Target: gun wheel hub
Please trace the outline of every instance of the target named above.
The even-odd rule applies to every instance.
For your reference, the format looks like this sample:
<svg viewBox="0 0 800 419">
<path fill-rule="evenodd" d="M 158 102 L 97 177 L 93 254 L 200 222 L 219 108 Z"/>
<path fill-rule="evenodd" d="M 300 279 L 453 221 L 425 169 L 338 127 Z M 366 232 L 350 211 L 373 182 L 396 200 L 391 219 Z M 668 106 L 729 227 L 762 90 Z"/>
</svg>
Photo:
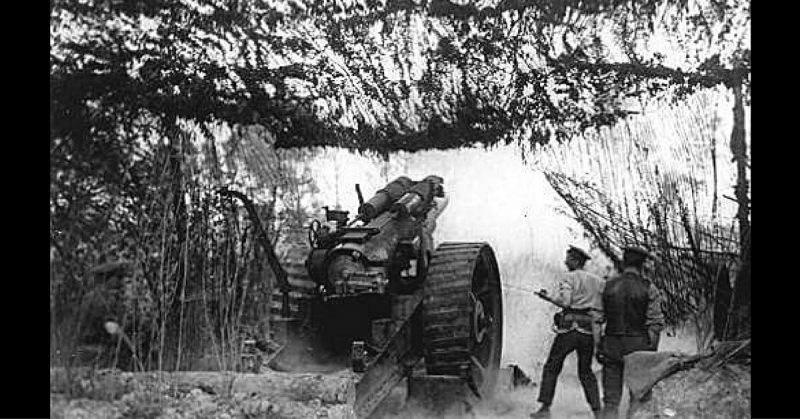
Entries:
<svg viewBox="0 0 800 419">
<path fill-rule="evenodd" d="M 478 344 L 482 342 L 487 334 L 492 320 L 491 316 L 486 315 L 483 304 L 472 292 L 470 296 L 473 300 L 474 307 L 473 316 L 473 329 L 475 332 L 475 340 Z"/>
</svg>

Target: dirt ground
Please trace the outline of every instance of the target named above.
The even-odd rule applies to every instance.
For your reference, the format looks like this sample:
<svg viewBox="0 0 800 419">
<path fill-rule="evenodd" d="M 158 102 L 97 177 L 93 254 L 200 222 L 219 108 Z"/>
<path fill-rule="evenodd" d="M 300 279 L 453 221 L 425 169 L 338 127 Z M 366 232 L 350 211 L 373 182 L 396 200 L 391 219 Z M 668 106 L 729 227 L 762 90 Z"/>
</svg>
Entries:
<svg viewBox="0 0 800 419">
<path fill-rule="evenodd" d="M 352 409 L 343 397 L 331 397 L 332 391 L 318 391 L 314 393 L 299 391 L 282 394 L 257 394 L 249 390 L 227 395 L 201 386 L 176 388 L 168 386 L 132 386 L 114 389 L 108 386 L 85 397 L 67 397 L 62 390 L 51 391 L 51 413 L 53 418 L 74 419 L 115 418 L 181 419 L 186 418 L 226 418 L 230 419 L 271 418 L 352 418 Z M 552 333 L 545 331 L 530 349 L 519 348 L 504 359 L 504 365 L 515 362 L 533 380 L 533 385 L 510 390 L 506 389 L 499 392 L 495 399 L 478 404 L 469 416 L 475 418 L 526 418 L 538 408 L 539 379 Z M 573 419 L 593 418 L 577 376 L 577 356 L 573 353 L 567 357 L 557 385 L 552 411 L 554 418 Z M 691 335 L 684 333 L 673 337 L 663 336 L 661 350 L 696 353 Z M 297 388 L 302 382 L 285 373 L 267 372 L 271 385 L 280 385 L 284 379 L 286 388 Z M 341 384 L 343 372 L 328 374 L 318 374 L 311 378 L 317 390 L 327 382 Z M 396 416 L 403 419 L 419 419 L 436 417 L 419 412 Z M 622 400 L 621 416 L 625 413 L 627 406 L 627 393 Z M 592 366 L 600 383 L 600 367 L 597 363 Z"/>
<path fill-rule="evenodd" d="M 53 418 L 73 419 L 116 418 L 157 418 L 168 419 L 201 418 L 352 418 L 351 406 L 342 399 L 338 400 L 300 392 L 289 394 L 262 394 L 238 392 L 231 395 L 219 394 L 208 388 L 149 384 L 129 386 L 114 392 L 110 391 L 87 393 L 87 397 L 70 397 L 60 392 L 51 392 L 51 413 Z M 468 417 L 479 418 L 525 418 L 537 408 L 538 385 L 500 392 L 495 399 L 478 404 Z M 554 417 L 568 419 L 591 418 L 591 413 L 586 403 L 576 374 L 574 361 L 568 358 L 558 384 L 556 399 L 552 408 Z M 422 412 L 413 412 L 395 416 L 406 419 L 419 419 L 436 417 Z M 293 384 L 287 378 L 286 387 L 291 388 Z M 321 382 L 326 381 L 326 376 L 321 374 Z M 333 380 L 335 373 L 327 378 Z"/>
<path fill-rule="evenodd" d="M 585 398 L 577 373 L 577 360 L 575 354 L 571 354 L 566 360 L 557 384 L 555 397 L 551 408 L 552 418 L 575 419 L 588 419 L 593 418 L 591 410 Z M 537 400 L 539 389 L 538 380 L 532 387 L 521 387 L 509 392 L 500 392 L 493 401 L 480 405 L 476 409 L 476 417 L 485 418 L 502 418 L 506 419 L 517 418 L 528 418 L 529 414 L 537 410 L 539 406 Z M 601 376 L 599 365 L 595 365 L 593 369 L 600 385 Z M 627 396 L 623 401 L 623 411 L 627 406 Z"/>
<path fill-rule="evenodd" d="M 566 362 L 556 388 L 556 395 L 551 410 L 553 418 L 576 419 L 586 419 L 593 418 L 591 411 L 586 401 L 579 381 L 574 363 Z M 539 389 L 537 384 L 536 386 L 519 388 L 513 391 L 499 394 L 493 401 L 480 405 L 476 408 L 476 417 L 485 418 L 528 418 L 530 413 L 536 411 L 539 405 L 536 400 Z M 598 381 L 601 374 L 597 373 Z"/>
</svg>

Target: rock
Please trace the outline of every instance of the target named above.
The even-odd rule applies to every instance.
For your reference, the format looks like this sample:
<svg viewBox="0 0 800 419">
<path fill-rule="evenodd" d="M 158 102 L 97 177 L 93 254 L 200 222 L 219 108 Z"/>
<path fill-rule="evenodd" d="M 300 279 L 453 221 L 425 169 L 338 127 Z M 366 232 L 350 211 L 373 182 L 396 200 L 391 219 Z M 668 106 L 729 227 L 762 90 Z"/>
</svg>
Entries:
<svg viewBox="0 0 800 419">
<path fill-rule="evenodd" d="M 346 371 L 332 374 L 298 374 L 274 372 L 267 374 L 242 374 L 237 376 L 233 382 L 231 388 L 232 393 L 281 395 L 289 397 L 296 401 L 307 402 L 317 399 L 330 404 L 352 403 L 355 397 L 355 375 Z"/>
<path fill-rule="evenodd" d="M 496 391 L 508 391 L 520 387 L 533 386 L 534 384 L 530 377 L 517 365 L 513 364 L 510 364 L 506 367 L 500 368 L 498 372 L 498 382 Z"/>
<path fill-rule="evenodd" d="M 632 419 L 640 419 L 658 417 L 671 417 L 690 418 L 749 418 L 751 410 L 750 401 L 751 388 L 750 367 L 745 365 L 727 364 L 715 370 L 707 371 L 697 367 L 678 372 L 658 382 L 652 389 L 652 396 L 645 401 L 634 404 L 631 408 Z"/>
<path fill-rule="evenodd" d="M 356 416 L 352 406 L 353 405 L 341 404 L 328 407 L 327 412 L 327 417 L 333 419 L 356 419 Z"/>
<path fill-rule="evenodd" d="M 690 356 L 682 353 L 668 352 L 638 351 L 627 355 L 624 358 L 625 367 L 624 370 L 624 377 L 625 385 L 630 389 L 633 396 L 638 400 L 645 396 L 657 382 L 663 378 L 668 376 L 681 369 L 692 365 L 705 357 L 701 356 Z"/>
</svg>

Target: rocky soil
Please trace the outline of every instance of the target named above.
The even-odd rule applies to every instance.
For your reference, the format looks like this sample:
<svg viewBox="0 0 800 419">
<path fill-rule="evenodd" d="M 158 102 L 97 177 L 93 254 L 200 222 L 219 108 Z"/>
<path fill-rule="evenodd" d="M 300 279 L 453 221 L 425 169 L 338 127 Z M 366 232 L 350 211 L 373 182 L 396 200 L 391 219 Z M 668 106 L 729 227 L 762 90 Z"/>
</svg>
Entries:
<svg viewBox="0 0 800 419">
<path fill-rule="evenodd" d="M 113 418 L 177 419 L 192 418 L 248 419 L 255 418 L 355 418 L 352 409 L 354 374 L 348 371 L 326 374 L 291 374 L 275 372 L 260 374 L 206 373 L 202 372 L 133 374 L 114 371 L 67 373 L 63 370 L 51 370 L 51 417 L 68 419 Z"/>
<path fill-rule="evenodd" d="M 51 418 L 143 418 L 148 419 L 209 418 L 233 419 L 268 418 L 353 418 L 354 386 L 359 377 L 348 370 L 325 373 L 288 373 L 266 370 L 260 374 L 243 374 L 220 372 L 130 373 L 115 371 L 102 371 L 51 369 Z M 705 371 L 697 368 L 678 372 L 656 384 L 650 400 L 634 407 L 633 418 L 750 418 L 750 374 L 748 365 L 730 364 L 712 371 Z M 501 382 L 498 393 L 493 400 L 478 403 L 466 414 L 457 417 L 523 419 L 537 409 L 538 382 L 541 366 L 524 370 L 533 381 L 530 385 L 515 387 L 507 382 Z M 567 359 L 559 379 L 552 411 L 556 419 L 588 419 L 593 417 L 585 400 L 577 375 L 576 359 L 573 353 Z M 405 391 L 396 391 L 387 415 L 390 419 L 428 419 L 436 416 L 422 411 L 403 408 Z M 628 393 L 623 394 L 621 418 L 625 415 L 628 406 Z M 594 363 L 593 368 L 600 382 L 600 366 Z M 674 345 L 666 349 L 685 349 Z"/>
<path fill-rule="evenodd" d="M 51 370 L 51 417 L 69 419 L 131 418 L 162 419 L 205 418 L 237 419 L 266 418 L 353 418 L 352 405 L 354 395 L 352 386 L 358 377 L 348 370 L 327 374 L 295 374 L 270 371 L 260 374 L 243 374 L 208 372 L 162 373 L 134 374 L 115 371 L 74 371 L 68 377 L 64 370 Z M 539 389 L 535 384 L 516 388 L 506 383 L 493 400 L 477 403 L 466 415 L 461 414 L 457 417 L 486 418 L 526 418 L 537 407 L 536 398 Z M 571 369 L 563 371 L 553 409 L 558 418 L 574 419 L 591 418 L 591 413 L 585 403 L 577 376 Z M 397 391 L 389 402 L 392 406 L 386 410 L 388 417 L 395 419 L 425 419 L 437 416 L 417 409 L 403 409 L 405 391 Z"/>
</svg>

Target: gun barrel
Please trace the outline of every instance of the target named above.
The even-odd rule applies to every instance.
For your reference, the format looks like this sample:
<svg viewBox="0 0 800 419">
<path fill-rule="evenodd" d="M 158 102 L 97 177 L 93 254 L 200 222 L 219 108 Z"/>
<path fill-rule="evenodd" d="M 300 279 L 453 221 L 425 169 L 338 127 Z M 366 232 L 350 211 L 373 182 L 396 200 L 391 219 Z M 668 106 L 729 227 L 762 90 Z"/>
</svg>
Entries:
<svg viewBox="0 0 800 419">
<path fill-rule="evenodd" d="M 389 183 L 382 189 L 376 192 L 377 193 L 359 208 L 359 217 L 366 222 L 374 218 L 379 214 L 385 211 L 394 203 L 408 192 L 413 187 L 413 181 L 407 177 L 401 176 Z"/>
<path fill-rule="evenodd" d="M 418 214 L 429 208 L 430 204 L 435 196 L 443 196 L 443 192 L 441 186 L 441 178 L 437 176 L 429 176 L 416 184 L 396 202 L 391 206 L 391 211 L 398 214 L 402 217 L 411 214 Z"/>
<path fill-rule="evenodd" d="M 420 208 L 424 201 L 422 196 L 418 193 L 413 191 L 407 193 L 396 202 L 391 207 L 392 212 L 398 213 L 400 217 L 405 217 L 412 213 L 416 212 Z"/>
</svg>

